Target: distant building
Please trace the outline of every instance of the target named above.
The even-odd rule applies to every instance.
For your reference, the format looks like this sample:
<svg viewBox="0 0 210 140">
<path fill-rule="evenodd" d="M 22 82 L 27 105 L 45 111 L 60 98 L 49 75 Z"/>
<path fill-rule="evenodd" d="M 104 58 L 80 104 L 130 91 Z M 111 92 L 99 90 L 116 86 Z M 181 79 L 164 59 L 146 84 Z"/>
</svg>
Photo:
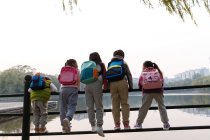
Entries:
<svg viewBox="0 0 210 140">
<path fill-rule="evenodd" d="M 191 70 L 186 71 L 175 75 L 175 79 L 179 80 L 183 80 L 188 78 L 191 79 L 195 77 L 196 75 L 203 76 L 201 77 L 210 75 L 209 69 L 204 67 L 203 68 Z"/>
</svg>

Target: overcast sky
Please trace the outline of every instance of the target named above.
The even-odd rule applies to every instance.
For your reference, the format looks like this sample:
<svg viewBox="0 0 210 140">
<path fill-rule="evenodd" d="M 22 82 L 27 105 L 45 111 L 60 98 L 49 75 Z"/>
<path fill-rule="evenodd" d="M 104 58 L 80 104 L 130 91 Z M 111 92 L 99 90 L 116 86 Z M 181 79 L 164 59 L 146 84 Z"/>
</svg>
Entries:
<svg viewBox="0 0 210 140">
<path fill-rule="evenodd" d="M 107 64 L 110 60 L 114 51 L 118 49 L 124 50 L 125 54 L 125 60 L 128 64 L 134 77 L 139 77 L 142 67 L 142 63 L 146 60 L 150 60 L 156 62 L 162 70 L 165 76 L 172 77 L 176 74 L 187 70 L 205 67 L 210 67 L 209 56 L 210 58 L 210 43 L 209 39 L 210 27 L 210 17 L 202 7 L 195 10 L 195 18 L 198 24 L 197 27 L 188 16 L 184 23 L 178 16 L 167 13 L 163 7 L 155 7 L 155 9 L 149 9 L 146 5 L 140 4 L 139 0 L 79 0 L 78 7 L 74 7 L 72 16 L 69 11 L 63 12 L 61 0 L 0 0 L 0 16 L 1 20 L 0 25 L 0 45 L 1 49 L 0 53 L 0 71 L 2 71 L 16 65 L 28 65 L 44 73 L 53 74 L 58 74 L 61 68 L 64 64 L 66 60 L 72 58 L 76 59 L 79 65 L 84 61 L 88 59 L 90 53 L 96 51 L 100 53 L 102 60 Z"/>
</svg>

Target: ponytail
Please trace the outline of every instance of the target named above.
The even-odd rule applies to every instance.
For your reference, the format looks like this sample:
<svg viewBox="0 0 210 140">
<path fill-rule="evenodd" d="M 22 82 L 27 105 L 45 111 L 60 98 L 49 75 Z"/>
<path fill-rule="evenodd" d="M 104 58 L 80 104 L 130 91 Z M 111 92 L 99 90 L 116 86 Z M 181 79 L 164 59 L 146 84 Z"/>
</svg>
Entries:
<svg viewBox="0 0 210 140">
<path fill-rule="evenodd" d="M 153 61 L 145 61 L 143 64 L 144 67 L 149 68 L 147 67 L 152 67 L 158 70 L 158 71 L 161 75 L 162 76 L 163 76 L 162 72 L 159 68 L 157 64 L 152 62 Z"/>
<path fill-rule="evenodd" d="M 162 76 L 163 76 L 162 71 L 161 71 L 156 63 L 153 63 L 153 67 L 158 70 L 158 71 L 161 75 Z"/>
</svg>

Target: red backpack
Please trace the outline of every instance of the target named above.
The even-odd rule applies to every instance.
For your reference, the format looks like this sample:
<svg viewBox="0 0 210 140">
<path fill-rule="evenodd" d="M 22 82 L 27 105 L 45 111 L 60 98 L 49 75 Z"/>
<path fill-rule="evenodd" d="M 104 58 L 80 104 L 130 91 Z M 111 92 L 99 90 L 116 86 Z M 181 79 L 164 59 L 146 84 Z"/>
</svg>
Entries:
<svg viewBox="0 0 210 140">
<path fill-rule="evenodd" d="M 154 69 L 155 70 L 141 72 L 143 73 L 141 74 L 143 78 L 142 85 L 143 89 L 157 89 L 162 87 L 163 85 L 163 79 L 161 77 L 160 72 L 159 74 L 158 70 Z"/>
<path fill-rule="evenodd" d="M 58 77 L 59 82 L 63 85 L 73 85 L 79 80 L 78 77 L 78 70 L 76 68 L 69 66 L 64 66 L 63 68 L 62 66 L 60 73 Z"/>
</svg>

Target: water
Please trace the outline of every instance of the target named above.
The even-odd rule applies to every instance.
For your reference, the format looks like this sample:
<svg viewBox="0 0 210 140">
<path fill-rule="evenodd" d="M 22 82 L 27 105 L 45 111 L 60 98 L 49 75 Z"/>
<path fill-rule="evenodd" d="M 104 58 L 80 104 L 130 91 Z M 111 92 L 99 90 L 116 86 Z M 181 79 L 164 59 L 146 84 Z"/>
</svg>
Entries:
<svg viewBox="0 0 210 140">
<path fill-rule="evenodd" d="M 64 140 L 71 139 L 76 139 L 80 140 L 85 139 L 98 140 L 102 139 L 111 140 L 125 140 L 130 139 L 153 140 L 163 140 L 168 139 L 172 140 L 183 139 L 195 140 L 200 139 L 205 140 L 209 139 L 210 135 L 209 130 L 179 130 L 175 131 L 169 131 L 147 132 L 121 133 L 107 134 L 105 138 L 100 137 L 96 134 L 82 135 L 44 136 L 33 136 L 29 138 L 32 140 L 55 140 L 60 139 Z M 193 108 L 191 109 L 167 109 L 171 127 L 181 126 L 210 125 L 210 109 L 206 108 Z M 175 93 L 165 94 L 165 103 L 167 106 L 172 105 L 181 105 L 206 104 L 210 104 L 210 93 L 193 93 L 184 91 L 186 92 L 180 93 Z M 87 113 L 83 114 L 76 114 L 72 122 L 72 131 L 90 131 L 90 126 L 88 120 Z M 143 124 L 143 128 L 158 128 L 163 126 L 160 120 L 159 112 L 156 110 L 150 110 L 147 115 Z M 22 125 L 22 117 L 5 123 L 0 124 L 0 133 L 20 133 Z M 61 132 L 60 120 L 58 115 L 50 115 L 48 121 L 47 127 L 49 132 Z M 131 107 L 139 107 L 141 103 L 141 93 L 129 93 L 129 102 Z M 104 130 L 109 130 L 114 128 L 112 114 L 109 112 L 104 113 L 104 124 L 103 126 Z M 78 102 L 77 110 L 85 110 L 85 102 L 84 95 L 80 95 Z M 104 94 L 104 108 L 111 108 L 110 94 Z M 131 129 L 135 123 L 138 113 L 137 111 L 131 111 L 130 115 Z M 20 140 L 22 137 L 0 137 L 0 140 Z M 33 125 L 31 121 L 31 132 L 33 132 Z M 154 101 L 152 106 L 157 106 Z M 52 110 L 57 112 L 58 110 Z M 33 119 L 31 116 L 31 120 Z"/>
</svg>

